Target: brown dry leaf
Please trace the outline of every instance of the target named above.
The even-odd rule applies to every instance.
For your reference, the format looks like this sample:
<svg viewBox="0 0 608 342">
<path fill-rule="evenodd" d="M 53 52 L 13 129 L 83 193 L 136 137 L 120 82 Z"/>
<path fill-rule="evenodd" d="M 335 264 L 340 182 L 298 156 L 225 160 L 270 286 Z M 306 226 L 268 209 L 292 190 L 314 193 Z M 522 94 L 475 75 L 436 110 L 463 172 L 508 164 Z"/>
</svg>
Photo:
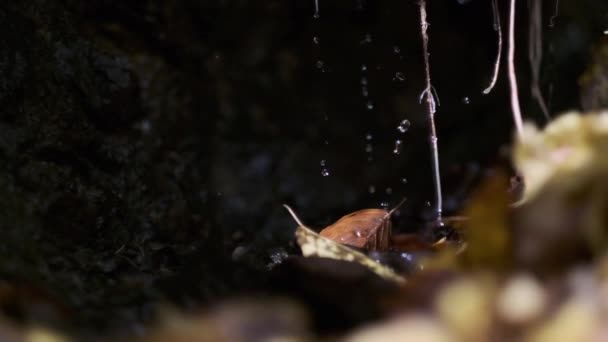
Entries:
<svg viewBox="0 0 608 342">
<path fill-rule="evenodd" d="M 393 209 L 390 212 L 382 209 L 363 209 L 344 216 L 333 224 L 328 226 L 321 231 L 320 235 L 339 243 L 372 251 L 387 251 L 391 246 L 392 224 L 390 220 L 391 214 L 406 200 L 404 199 Z"/>
<path fill-rule="evenodd" d="M 328 238 L 321 236 L 303 224 L 289 206 L 284 205 L 297 223 L 296 236 L 298 244 L 302 250 L 302 254 L 306 257 L 314 256 L 324 258 L 328 258 L 353 262 L 360 264 L 368 268 L 381 277 L 387 280 L 402 283 L 406 280 L 401 276 L 395 273 L 392 269 L 377 262 L 362 253 L 340 244 Z"/>
</svg>

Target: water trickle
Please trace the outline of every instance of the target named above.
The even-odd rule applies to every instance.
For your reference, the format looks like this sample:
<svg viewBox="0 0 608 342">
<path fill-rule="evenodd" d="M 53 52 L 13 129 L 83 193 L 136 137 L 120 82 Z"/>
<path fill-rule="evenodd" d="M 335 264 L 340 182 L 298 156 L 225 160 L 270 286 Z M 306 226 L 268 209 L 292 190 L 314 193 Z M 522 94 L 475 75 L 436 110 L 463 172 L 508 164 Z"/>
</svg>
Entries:
<svg viewBox="0 0 608 342">
<path fill-rule="evenodd" d="M 396 140 L 395 143 L 393 151 L 393 154 L 398 155 L 401 153 L 402 143 L 402 141 L 400 140 Z"/>
<path fill-rule="evenodd" d="M 410 121 L 407 119 L 403 119 L 398 126 L 397 129 L 400 133 L 406 133 L 409 129 L 411 125 Z"/>
<path fill-rule="evenodd" d="M 313 18 L 318 19 L 320 16 L 319 8 L 319 4 L 318 0 L 315 0 L 315 11 L 313 15 Z"/>
<path fill-rule="evenodd" d="M 313 39 L 313 43 L 317 45 L 320 43 L 320 38 L 318 36 L 314 36 Z"/>
<path fill-rule="evenodd" d="M 401 72 L 396 72 L 394 77 L 393 80 L 396 81 L 403 82 L 405 79 L 405 77 L 403 73 Z"/>
<path fill-rule="evenodd" d="M 470 104 L 470 100 L 469 97 L 464 97 L 462 100 L 463 104 L 468 104 L 466 105 Z"/>
<path fill-rule="evenodd" d="M 366 108 L 369 110 L 373 110 L 374 106 L 373 102 L 372 101 L 368 101 L 366 104 Z"/>
</svg>

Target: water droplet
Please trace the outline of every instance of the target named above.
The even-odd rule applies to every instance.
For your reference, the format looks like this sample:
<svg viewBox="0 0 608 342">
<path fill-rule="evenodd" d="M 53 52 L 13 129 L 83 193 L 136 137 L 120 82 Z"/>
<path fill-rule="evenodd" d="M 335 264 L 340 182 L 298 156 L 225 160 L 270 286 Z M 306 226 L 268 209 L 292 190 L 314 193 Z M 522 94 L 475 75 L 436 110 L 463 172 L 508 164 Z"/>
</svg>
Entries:
<svg viewBox="0 0 608 342">
<path fill-rule="evenodd" d="M 401 180 L 402 184 L 407 184 L 408 182 L 407 178 L 402 178 Z"/>
<path fill-rule="evenodd" d="M 365 44 L 368 44 L 372 42 L 372 35 L 369 33 L 367 33 L 364 37 L 362 41 L 359 43 L 363 45 Z"/>
<path fill-rule="evenodd" d="M 366 86 L 368 83 L 368 81 L 366 77 L 362 77 L 360 82 L 362 86 Z"/>
<path fill-rule="evenodd" d="M 375 186 L 371 185 L 370 185 L 368 190 L 370 194 L 374 194 L 376 191 L 376 190 Z"/>
<path fill-rule="evenodd" d="M 371 133 L 367 133 L 365 137 L 365 138 L 367 141 L 371 141 L 373 139 L 373 135 Z"/>
<path fill-rule="evenodd" d="M 425 204 L 428 208 L 429 207 L 431 206 L 431 202 L 430 201 L 426 201 Z"/>
<path fill-rule="evenodd" d="M 372 101 L 368 101 L 366 105 L 366 108 L 369 110 L 373 110 L 374 106 L 373 102 Z"/>
<path fill-rule="evenodd" d="M 355 232 L 355 236 L 358 237 L 362 237 L 363 235 L 361 231 L 357 230 Z"/>
<path fill-rule="evenodd" d="M 329 141 L 328 140 L 324 140 L 324 144 L 327 145 L 329 145 Z"/>
<path fill-rule="evenodd" d="M 327 163 L 325 159 L 323 159 L 320 161 L 320 165 L 322 166 L 326 166 Z"/>
<path fill-rule="evenodd" d="M 603 33 L 604 35 L 608 35 L 608 29 L 606 30 L 604 30 Z"/>
<path fill-rule="evenodd" d="M 400 140 L 396 140 L 395 142 L 394 151 L 393 149 L 393 154 L 399 155 L 401 153 L 402 141 Z"/>
<path fill-rule="evenodd" d="M 313 39 L 314 44 L 318 45 L 320 42 L 320 38 L 318 36 L 314 36 Z"/>
<path fill-rule="evenodd" d="M 401 82 L 405 80 L 405 77 L 403 73 L 401 72 L 396 72 L 394 77 L 393 80 Z"/>
<path fill-rule="evenodd" d="M 366 144 L 365 148 L 365 152 L 367 153 L 371 153 L 373 152 L 373 148 L 372 144 Z"/>
<path fill-rule="evenodd" d="M 366 71 L 367 69 L 367 67 L 364 63 L 361 68 L 361 71 Z"/>
<path fill-rule="evenodd" d="M 324 62 L 320 60 L 315 63 L 315 64 L 318 69 L 323 69 L 324 67 Z"/>
<path fill-rule="evenodd" d="M 393 49 L 394 53 L 398 54 L 400 53 L 400 49 L 399 46 L 394 46 Z"/>
<path fill-rule="evenodd" d="M 404 133 L 408 131 L 411 125 L 410 121 L 407 119 L 403 119 L 398 126 L 397 129 L 400 133 Z"/>
<path fill-rule="evenodd" d="M 389 203 L 385 201 L 383 202 L 381 202 L 380 205 L 383 209 L 387 210 L 389 207 Z"/>
<path fill-rule="evenodd" d="M 470 104 L 470 100 L 469 97 L 464 97 L 462 100 L 463 104 Z"/>
<path fill-rule="evenodd" d="M 387 187 L 385 190 L 385 192 L 387 195 L 391 195 L 393 191 L 391 187 Z"/>
<path fill-rule="evenodd" d="M 367 97 L 369 96 L 369 92 L 367 88 L 368 87 L 362 87 L 362 95 L 363 97 Z"/>
</svg>

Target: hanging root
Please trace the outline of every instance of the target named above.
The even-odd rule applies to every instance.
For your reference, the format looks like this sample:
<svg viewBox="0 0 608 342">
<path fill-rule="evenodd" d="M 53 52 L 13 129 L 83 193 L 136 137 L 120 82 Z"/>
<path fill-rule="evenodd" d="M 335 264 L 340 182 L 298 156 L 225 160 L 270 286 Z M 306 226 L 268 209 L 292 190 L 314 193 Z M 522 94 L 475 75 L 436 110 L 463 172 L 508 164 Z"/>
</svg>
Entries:
<svg viewBox="0 0 608 342">
<path fill-rule="evenodd" d="M 542 11 L 541 0 L 532 0 L 531 7 L 529 11 L 529 59 L 531 71 L 531 95 L 537 102 L 547 120 L 550 120 L 550 114 L 539 85 L 543 46 L 542 41 Z"/>
<path fill-rule="evenodd" d="M 515 4 L 516 0 L 510 0 L 509 26 L 508 49 L 508 71 L 510 87 L 510 93 L 512 112 L 515 125 L 519 138 L 523 140 L 523 124 L 519 100 L 517 82 L 514 60 L 515 50 L 514 36 L 515 14 Z"/>
<path fill-rule="evenodd" d="M 442 222 L 442 195 L 440 175 L 437 136 L 434 117 L 436 110 L 436 106 L 433 94 L 434 89 L 431 83 L 428 47 L 428 35 L 427 30 L 429 25 L 427 21 L 426 4 L 426 0 L 420 0 L 419 3 L 420 17 L 421 35 L 423 47 L 423 56 L 425 68 L 425 79 L 426 85 L 421 97 L 426 99 L 428 119 L 429 119 L 430 133 L 430 140 L 432 159 L 432 164 L 434 180 L 436 200 L 436 207 L 437 221 Z"/>
<path fill-rule="evenodd" d="M 502 44 L 503 46 L 502 37 L 502 32 L 500 19 L 500 15 L 498 7 L 496 0 L 492 0 L 492 9 L 493 15 L 494 29 L 497 33 L 497 38 L 498 44 L 496 59 L 494 64 L 494 68 L 492 77 L 490 83 L 487 88 L 483 90 L 483 94 L 487 94 L 491 92 L 495 85 L 498 77 L 498 75 L 502 53 Z"/>
</svg>

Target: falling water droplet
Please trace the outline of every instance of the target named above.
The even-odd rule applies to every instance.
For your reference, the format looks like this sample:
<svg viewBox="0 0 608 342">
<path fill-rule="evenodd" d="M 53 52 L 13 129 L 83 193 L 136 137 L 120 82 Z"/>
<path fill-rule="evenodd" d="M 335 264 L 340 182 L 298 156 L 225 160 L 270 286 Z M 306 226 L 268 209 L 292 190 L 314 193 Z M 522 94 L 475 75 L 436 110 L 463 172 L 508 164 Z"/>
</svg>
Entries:
<svg viewBox="0 0 608 342">
<path fill-rule="evenodd" d="M 315 64 L 318 69 L 323 69 L 324 67 L 324 62 L 322 60 L 318 60 Z"/>
<path fill-rule="evenodd" d="M 402 178 L 401 180 L 402 184 L 407 184 L 408 182 L 407 178 Z"/>
<path fill-rule="evenodd" d="M 366 86 L 368 83 L 368 81 L 366 77 L 362 77 L 360 82 L 362 86 Z"/>
<path fill-rule="evenodd" d="M 395 142 L 394 151 L 393 149 L 393 154 L 398 155 L 401 153 L 402 141 L 400 140 L 396 140 Z"/>
<path fill-rule="evenodd" d="M 328 177 L 330 174 L 330 172 L 328 168 L 327 167 L 327 163 L 325 159 L 323 159 L 320 161 L 321 169 L 321 175 L 324 177 Z"/>
<path fill-rule="evenodd" d="M 393 191 L 391 187 L 387 187 L 385 190 L 385 191 L 387 195 L 391 195 Z"/>
<path fill-rule="evenodd" d="M 376 189 L 374 185 L 370 185 L 368 190 L 370 194 L 374 194 L 376 191 Z"/>
<path fill-rule="evenodd" d="M 373 147 L 372 144 L 366 144 L 365 148 L 365 152 L 370 153 L 374 152 L 373 151 Z"/>
<path fill-rule="evenodd" d="M 366 105 L 366 108 L 369 110 L 373 110 L 374 106 L 373 102 L 372 101 L 368 101 Z"/>
<path fill-rule="evenodd" d="M 364 39 L 360 42 L 363 46 L 363 44 L 368 44 L 372 42 L 373 41 L 372 39 L 372 35 L 369 33 L 367 33 L 364 37 Z"/>
<path fill-rule="evenodd" d="M 395 81 L 403 82 L 405 79 L 405 77 L 403 73 L 401 72 L 396 72 L 395 75 L 396 76 L 392 79 Z"/>
<path fill-rule="evenodd" d="M 367 88 L 368 87 L 362 87 L 361 92 L 363 97 L 367 97 L 369 96 L 369 92 Z"/>
<path fill-rule="evenodd" d="M 371 141 L 373 139 L 373 135 L 371 133 L 367 133 L 365 137 L 365 138 L 367 141 Z"/>
<path fill-rule="evenodd" d="M 313 39 L 314 44 L 318 45 L 320 42 L 320 38 L 318 36 L 314 36 Z"/>
<path fill-rule="evenodd" d="M 327 145 L 329 145 L 329 141 L 328 140 L 324 140 L 324 144 Z"/>
<path fill-rule="evenodd" d="M 464 97 L 462 100 L 463 104 L 468 104 L 466 105 L 470 104 L 470 100 L 469 97 Z"/>
<path fill-rule="evenodd" d="M 389 207 L 389 203 L 385 201 L 384 201 L 380 203 L 380 205 L 383 209 L 387 210 Z"/>
<path fill-rule="evenodd" d="M 410 121 L 407 119 L 403 119 L 398 126 L 397 129 L 400 133 L 404 133 L 408 131 L 411 125 Z"/>
<path fill-rule="evenodd" d="M 362 70 L 363 72 L 367 70 L 367 67 L 364 63 L 361 68 L 361 72 Z"/>
<path fill-rule="evenodd" d="M 395 54 L 399 54 L 401 52 L 399 46 L 395 46 L 394 45 L 393 50 Z"/>
</svg>

